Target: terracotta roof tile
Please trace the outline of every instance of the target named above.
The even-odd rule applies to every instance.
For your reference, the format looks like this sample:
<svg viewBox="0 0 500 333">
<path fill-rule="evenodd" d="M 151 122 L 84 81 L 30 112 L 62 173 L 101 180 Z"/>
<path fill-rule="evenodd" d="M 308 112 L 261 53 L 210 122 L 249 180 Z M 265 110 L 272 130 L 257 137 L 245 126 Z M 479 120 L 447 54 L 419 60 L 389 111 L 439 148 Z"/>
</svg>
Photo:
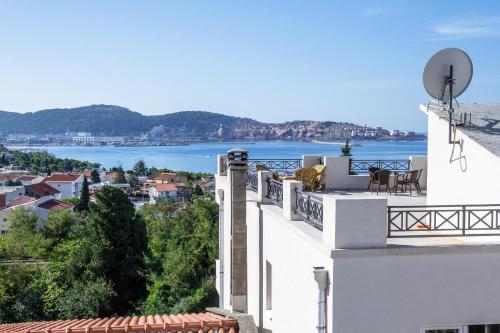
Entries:
<svg viewBox="0 0 500 333">
<path fill-rule="evenodd" d="M 177 191 L 179 188 L 184 187 L 185 187 L 185 184 L 183 183 L 163 183 L 159 184 L 156 184 L 152 186 L 155 187 L 158 192 L 168 192 Z"/>
<path fill-rule="evenodd" d="M 100 333 L 111 332 L 115 333 L 134 332 L 143 332 L 147 333 L 158 332 L 173 332 L 171 333 L 191 332 L 238 333 L 238 327 L 237 320 L 208 312 L 195 314 L 134 316 L 90 319 L 49 321 L 45 322 L 32 322 L 8 324 L 0 325 L 0 333 L 65 333 L 69 332 L 74 333 Z"/>
<path fill-rule="evenodd" d="M 55 173 L 50 176 L 46 177 L 43 181 L 44 182 L 73 182 L 77 180 L 77 179 L 82 176 L 78 174 L 64 173 Z"/>
<path fill-rule="evenodd" d="M 15 199 L 11 201 L 7 204 L 7 207 L 12 207 L 20 205 L 31 202 L 36 200 L 35 198 L 22 195 L 24 196 L 20 196 Z"/>
<path fill-rule="evenodd" d="M 28 194 L 33 195 L 33 194 L 37 195 L 41 197 L 49 195 L 55 195 L 60 193 L 60 191 L 49 185 L 45 183 L 35 183 L 37 184 L 33 184 L 25 186 L 25 190 Z"/>
<path fill-rule="evenodd" d="M 39 176 L 31 175 L 21 175 L 23 176 L 16 177 L 15 180 L 20 180 L 18 181 L 27 180 L 32 180 L 37 178 Z"/>
<path fill-rule="evenodd" d="M 57 212 L 75 208 L 73 204 L 53 199 L 46 201 L 38 206 L 38 207 L 49 210 Z"/>
</svg>

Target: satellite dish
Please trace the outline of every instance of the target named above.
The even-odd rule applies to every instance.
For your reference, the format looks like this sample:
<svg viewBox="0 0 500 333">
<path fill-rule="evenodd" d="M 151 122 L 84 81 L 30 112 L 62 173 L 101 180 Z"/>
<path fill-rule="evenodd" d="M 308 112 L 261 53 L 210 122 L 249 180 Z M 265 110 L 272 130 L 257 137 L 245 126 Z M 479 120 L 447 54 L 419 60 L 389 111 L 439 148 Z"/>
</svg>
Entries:
<svg viewBox="0 0 500 333">
<path fill-rule="evenodd" d="M 428 94 L 439 101 L 446 103 L 452 104 L 452 100 L 462 94 L 467 88 L 471 81 L 473 73 L 473 66 L 470 57 L 463 51 L 457 48 L 446 48 L 434 54 L 426 64 L 423 75 L 423 84 Z"/>
</svg>

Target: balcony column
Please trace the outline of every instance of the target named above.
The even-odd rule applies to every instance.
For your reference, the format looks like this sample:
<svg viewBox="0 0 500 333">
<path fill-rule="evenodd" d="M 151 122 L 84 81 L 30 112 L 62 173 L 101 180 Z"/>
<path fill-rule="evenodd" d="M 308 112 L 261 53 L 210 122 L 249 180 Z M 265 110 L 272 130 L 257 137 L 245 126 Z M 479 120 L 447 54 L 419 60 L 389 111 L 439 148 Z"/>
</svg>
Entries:
<svg viewBox="0 0 500 333">
<path fill-rule="evenodd" d="M 302 182 L 294 180 L 283 180 L 283 215 L 285 219 L 293 221 L 294 220 L 300 220 L 300 216 L 296 214 L 296 190 L 302 191 Z"/>
<path fill-rule="evenodd" d="M 257 200 L 260 202 L 268 202 L 272 201 L 268 198 L 268 184 L 267 180 L 268 178 L 272 178 L 272 172 L 270 171 L 258 171 L 257 174 L 258 185 L 257 194 Z"/>
</svg>

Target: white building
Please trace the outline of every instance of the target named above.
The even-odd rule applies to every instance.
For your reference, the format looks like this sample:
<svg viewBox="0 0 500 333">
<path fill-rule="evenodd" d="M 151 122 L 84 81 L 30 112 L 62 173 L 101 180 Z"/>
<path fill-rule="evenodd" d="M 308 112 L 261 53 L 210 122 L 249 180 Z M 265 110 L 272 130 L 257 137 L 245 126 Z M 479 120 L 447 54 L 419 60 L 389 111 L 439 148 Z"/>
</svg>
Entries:
<svg viewBox="0 0 500 333">
<path fill-rule="evenodd" d="M 176 201 L 182 201 L 189 193 L 187 189 L 183 183 L 156 183 L 149 187 L 149 195 L 151 204 L 155 204 L 158 200 L 171 198 Z"/>
<path fill-rule="evenodd" d="M 45 183 L 56 189 L 60 192 L 60 199 L 75 198 L 79 197 L 83 181 L 83 176 L 79 174 L 63 173 L 54 173 L 50 176 L 46 177 L 43 181 Z"/>
<path fill-rule="evenodd" d="M 219 156 L 216 178 L 216 198 L 220 206 L 219 259 L 217 263 L 217 283 L 221 308 L 251 314 L 261 332 L 410 333 L 451 333 L 500 332 L 500 286 L 496 281 L 500 268 L 500 179 L 496 174 L 500 169 L 500 106 L 462 106 L 473 114 L 471 128 L 457 128 L 454 140 L 461 142 L 454 146 L 448 143 L 448 122 L 438 112 L 422 107 L 429 117 L 429 148 L 427 157 L 409 157 L 408 170 L 421 170 L 420 184 L 428 190 L 422 194 L 367 194 L 368 175 L 351 175 L 352 169 L 367 163 L 340 157 L 318 156 L 303 156 L 301 163 L 304 168 L 321 163 L 326 165 L 326 191 L 315 193 L 303 191 L 301 182 L 293 180 L 273 181 L 269 171 L 247 172 L 246 151 L 232 150 L 228 156 Z M 403 168 L 395 161 L 379 161 L 382 168 Z"/>
</svg>

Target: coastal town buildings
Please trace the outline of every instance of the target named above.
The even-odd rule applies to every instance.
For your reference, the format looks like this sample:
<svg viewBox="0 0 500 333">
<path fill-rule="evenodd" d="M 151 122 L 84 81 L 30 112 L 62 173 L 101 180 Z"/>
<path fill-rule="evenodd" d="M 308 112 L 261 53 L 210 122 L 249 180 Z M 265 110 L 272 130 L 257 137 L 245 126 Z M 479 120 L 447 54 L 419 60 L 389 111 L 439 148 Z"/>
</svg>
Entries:
<svg viewBox="0 0 500 333">
<path fill-rule="evenodd" d="M 261 332 L 330 332 L 339 333 L 382 332 L 451 333 L 498 332 L 500 328 L 498 312 L 500 288 L 495 281 L 499 271 L 497 263 L 500 259 L 500 200 L 498 179 L 487 176 L 493 170 L 500 170 L 500 107 L 496 105 L 460 105 L 460 112 L 471 112 L 472 123 L 465 127 L 453 118 L 451 127 L 441 106 L 425 105 L 420 107 L 428 117 L 429 148 L 427 156 L 412 156 L 406 161 L 374 161 L 383 169 L 390 169 L 390 189 L 394 190 L 395 179 L 402 173 L 420 176 L 421 194 L 400 188 L 398 193 L 373 193 L 365 191 L 371 179 L 367 169 L 375 162 L 335 156 L 303 156 L 295 162 L 297 167 L 325 166 L 325 189 L 314 193 L 304 187 L 301 181 L 290 179 L 277 180 L 273 173 L 289 168 L 293 161 L 251 160 L 251 152 L 236 148 L 219 157 L 216 178 L 216 199 L 220 206 L 219 258 L 216 264 L 220 307 L 228 311 L 251 314 Z M 448 141 L 449 130 L 454 143 Z M 256 170 L 257 163 L 265 167 Z"/>
<path fill-rule="evenodd" d="M 61 199 L 71 198 L 75 198 L 79 197 L 83 181 L 83 177 L 81 174 L 65 173 L 53 173 L 53 174 L 43 179 L 43 182 L 58 190 L 60 194 Z"/>
<path fill-rule="evenodd" d="M 177 202 L 182 201 L 190 195 L 190 190 L 186 187 L 184 183 L 156 183 L 149 187 L 149 193 L 150 203 L 153 204 L 157 203 L 160 200 L 171 199 Z"/>
</svg>

